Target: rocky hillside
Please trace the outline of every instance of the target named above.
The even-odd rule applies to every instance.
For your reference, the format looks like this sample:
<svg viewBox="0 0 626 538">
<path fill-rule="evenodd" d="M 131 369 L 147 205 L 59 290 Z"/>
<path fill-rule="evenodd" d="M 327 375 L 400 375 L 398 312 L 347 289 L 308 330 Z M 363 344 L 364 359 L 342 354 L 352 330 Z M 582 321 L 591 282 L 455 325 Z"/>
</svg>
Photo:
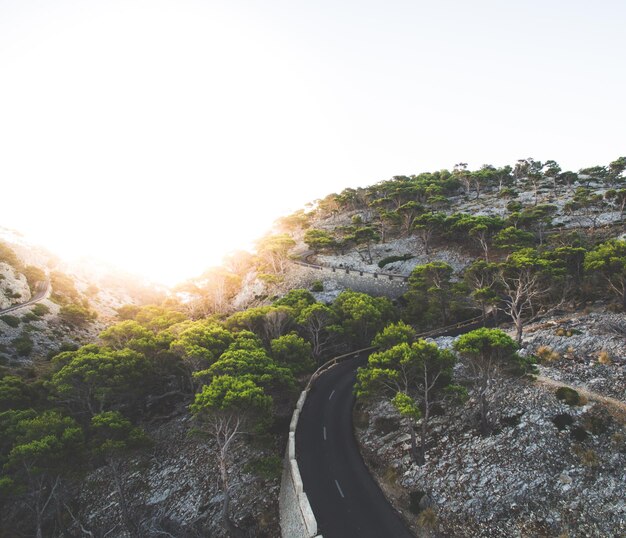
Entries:
<svg viewBox="0 0 626 538">
<path fill-rule="evenodd" d="M 626 350 L 621 330 L 626 324 L 625 315 L 593 313 L 587 315 L 547 320 L 530 328 L 526 353 L 536 352 L 545 357 L 540 366 L 538 379 L 512 379 L 500 385 L 492 403 L 492 420 L 497 426 L 490 436 L 481 436 L 477 430 L 475 417 L 477 402 L 473 397 L 462 407 L 450 409 L 446 414 L 435 418 L 425 465 L 416 465 L 410 457 L 408 427 L 388 401 L 359 406 L 355 413 L 356 431 L 365 456 L 378 480 L 419 536 L 550 536 L 593 537 L 620 536 L 626 531 L 626 507 L 623 494 L 626 484 Z M 559 398 L 558 388 L 571 385 L 579 394 L 571 400 Z M 441 347 L 450 348 L 455 338 L 436 339 Z M 464 383 L 464 366 L 462 362 L 455 371 L 460 382 Z"/>
<path fill-rule="evenodd" d="M 25 364 L 52 356 L 58 349 L 69 348 L 91 341 L 117 317 L 117 308 L 127 304 L 140 304 L 162 300 L 164 291 L 142 283 L 135 277 L 128 276 L 89 260 L 74 264 L 68 264 L 44 249 L 32 244 L 16 232 L 2 228 L 0 234 L 0 310 L 28 302 L 34 294 L 38 282 L 49 281 L 51 285 L 47 297 L 38 303 L 0 315 L 0 362 L 6 365 L 14 363 Z"/>
</svg>

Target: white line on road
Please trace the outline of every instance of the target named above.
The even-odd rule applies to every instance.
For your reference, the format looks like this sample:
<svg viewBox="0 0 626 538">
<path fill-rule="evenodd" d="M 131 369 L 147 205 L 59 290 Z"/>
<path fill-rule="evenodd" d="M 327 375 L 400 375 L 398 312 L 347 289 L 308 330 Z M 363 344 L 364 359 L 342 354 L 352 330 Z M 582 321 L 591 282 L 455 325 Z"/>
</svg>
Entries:
<svg viewBox="0 0 626 538">
<path fill-rule="evenodd" d="M 323 437 L 326 442 L 327 437 L 326 428 L 324 425 L 323 430 Z"/>
<path fill-rule="evenodd" d="M 335 483 L 340 494 L 342 498 L 345 498 L 345 496 L 337 480 L 335 480 Z"/>
<path fill-rule="evenodd" d="M 333 396 L 335 392 L 335 390 L 333 390 L 330 395 L 328 399 L 330 400 Z"/>
</svg>

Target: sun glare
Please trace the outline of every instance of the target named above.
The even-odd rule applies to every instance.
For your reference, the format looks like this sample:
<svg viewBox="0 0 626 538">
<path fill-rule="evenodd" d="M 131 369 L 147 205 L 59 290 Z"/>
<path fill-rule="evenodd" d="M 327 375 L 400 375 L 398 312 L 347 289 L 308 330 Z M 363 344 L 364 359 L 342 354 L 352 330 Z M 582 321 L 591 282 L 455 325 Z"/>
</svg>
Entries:
<svg viewBox="0 0 626 538">
<path fill-rule="evenodd" d="M 540 13 L 494 2 L 458 3 L 395 2 L 391 8 L 383 2 L 260 2 L 216 0 L 0 1 L 0 172 L 3 226 L 15 228 L 64 254 L 93 255 L 168 284 L 201 273 L 230 250 L 246 247 L 277 218 L 315 199 L 350 186 L 368 185 L 398 175 L 452 167 L 457 163 L 505 165 L 530 156 L 540 160 L 552 159 L 575 169 L 599 162 L 607 163 L 623 152 L 623 70 L 620 17 L 607 18 L 590 3 L 541 5 Z M 493 21 L 488 32 L 482 30 L 485 18 Z M 591 58 L 582 73 L 580 58 Z M 537 31 L 529 40 L 528 27 Z"/>
</svg>

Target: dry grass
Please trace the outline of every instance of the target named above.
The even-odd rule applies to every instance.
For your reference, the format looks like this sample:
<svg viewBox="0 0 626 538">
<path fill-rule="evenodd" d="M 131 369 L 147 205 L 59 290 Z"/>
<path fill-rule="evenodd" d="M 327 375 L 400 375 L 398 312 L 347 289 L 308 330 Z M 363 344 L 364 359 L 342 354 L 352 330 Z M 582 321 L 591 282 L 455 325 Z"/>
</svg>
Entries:
<svg viewBox="0 0 626 538">
<path fill-rule="evenodd" d="M 599 352 L 597 360 L 599 364 L 608 365 L 612 364 L 612 360 L 609 354 L 606 350 L 603 350 Z"/>
<path fill-rule="evenodd" d="M 553 362 L 558 360 L 562 357 L 558 352 L 554 351 L 551 347 L 546 345 L 542 345 L 537 348 L 536 353 L 537 356 L 541 362 Z"/>
</svg>

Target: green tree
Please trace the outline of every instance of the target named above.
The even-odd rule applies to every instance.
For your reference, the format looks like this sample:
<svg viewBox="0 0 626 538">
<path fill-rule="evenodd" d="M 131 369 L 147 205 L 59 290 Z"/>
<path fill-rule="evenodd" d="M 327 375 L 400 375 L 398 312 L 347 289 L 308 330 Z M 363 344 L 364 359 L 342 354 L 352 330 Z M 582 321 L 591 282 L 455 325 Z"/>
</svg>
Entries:
<svg viewBox="0 0 626 538">
<path fill-rule="evenodd" d="M 197 394 L 190 408 L 200 431 L 206 434 L 213 443 L 211 454 L 215 456 L 220 474 L 223 496 L 221 516 L 223 524 L 228 532 L 233 533 L 237 531 L 231 520 L 230 512 L 231 486 L 229 476 L 234 454 L 239 446 L 242 436 L 255 424 L 263 423 L 271 411 L 272 399 L 264 393 L 263 389 L 250 380 L 227 375 L 213 378 L 210 384 L 202 387 L 202 391 Z"/>
<path fill-rule="evenodd" d="M 466 268 L 463 274 L 464 280 L 472 291 L 471 294 L 472 298 L 480 307 L 484 321 L 486 321 L 488 309 L 495 306 L 498 301 L 497 287 L 498 269 L 498 265 L 493 263 L 482 260 L 477 260 Z"/>
<path fill-rule="evenodd" d="M 626 241 L 622 240 L 612 240 L 599 245 L 591 251 L 586 254 L 584 264 L 585 271 L 592 275 L 592 278 L 601 280 L 609 291 L 618 297 L 624 310 L 626 311 Z"/>
<path fill-rule="evenodd" d="M 428 256 L 430 252 L 430 247 L 433 237 L 442 230 L 445 220 L 445 214 L 432 212 L 419 215 L 414 221 L 413 226 L 420 241 L 424 249 L 425 254 Z"/>
<path fill-rule="evenodd" d="M 137 351 L 146 352 L 156 349 L 157 343 L 154 333 L 143 326 L 134 320 L 126 320 L 113 325 L 108 328 L 99 334 L 99 339 L 109 347 L 115 350 L 120 350 L 125 348 L 129 348 Z"/>
<path fill-rule="evenodd" d="M 108 410 L 136 407 L 145 394 L 146 380 L 150 376 L 149 363 L 143 354 L 128 349 L 114 350 L 90 345 L 73 352 L 65 352 L 56 356 L 53 361 L 59 368 L 52 376 L 48 384 L 54 397 L 76 411 L 88 412 L 90 416 Z"/>
<path fill-rule="evenodd" d="M 426 445 L 430 418 L 435 406 L 440 406 L 446 398 L 453 394 L 462 394 L 462 388 L 451 384 L 452 372 L 455 361 L 454 355 L 448 351 L 439 349 L 436 345 L 421 339 L 411 344 L 406 342 L 398 344 L 384 351 L 371 354 L 366 367 L 359 369 L 357 376 L 357 395 L 361 397 L 377 393 L 381 393 L 387 396 L 401 415 L 409 419 L 410 427 L 412 454 L 416 462 L 421 465 L 425 463 Z M 421 420 L 420 448 L 418 452 L 416 438 L 416 424 Z M 407 331 L 402 331 L 403 335 L 407 337 Z"/>
<path fill-rule="evenodd" d="M 226 375 L 249 380 L 269 391 L 288 390 L 294 387 L 295 381 L 291 370 L 287 367 L 277 364 L 262 347 L 258 348 L 238 349 L 229 349 L 214 363 L 208 369 L 199 371 L 194 374 L 196 378 L 207 382 L 214 378 Z"/>
<path fill-rule="evenodd" d="M 494 246 L 501 249 L 512 250 L 517 250 L 521 248 L 532 246 L 534 242 L 534 238 L 532 234 L 511 226 L 501 230 L 494 236 Z"/>
<path fill-rule="evenodd" d="M 505 333 L 498 329 L 481 328 L 462 335 L 454 344 L 454 349 L 464 360 L 471 372 L 480 407 L 480 429 L 482 434 L 489 434 L 492 428 L 489 418 L 489 412 L 488 397 L 498 391 L 497 380 L 500 376 L 520 371 L 522 362 L 517 353 L 518 345 Z"/>
<path fill-rule="evenodd" d="M 415 330 L 413 328 L 402 321 L 398 321 L 400 322 L 388 324 L 383 330 L 378 333 L 372 342 L 372 345 L 377 347 L 379 350 L 384 351 L 402 343 L 413 344 L 417 339 Z"/>
<path fill-rule="evenodd" d="M 291 289 L 286 295 L 275 301 L 274 300 L 273 306 L 286 306 L 291 308 L 294 317 L 299 317 L 302 311 L 308 307 L 316 303 L 316 300 L 308 290 L 304 289 Z"/>
<path fill-rule="evenodd" d="M 130 421 L 119 412 L 110 411 L 99 413 L 91 418 L 91 433 L 90 446 L 92 454 L 98 459 L 104 461 L 112 474 L 118 498 L 122 520 L 127 531 L 132 536 L 138 536 L 138 530 L 129 508 L 126 492 L 123 483 L 123 472 L 124 462 L 133 454 L 150 446 L 151 442 L 146 433 L 141 429 L 132 425 Z"/>
<path fill-rule="evenodd" d="M 320 303 L 315 303 L 302 310 L 297 320 L 302 329 L 303 333 L 306 334 L 311 344 L 313 357 L 319 362 L 320 358 L 330 349 L 336 344 L 338 337 L 342 334 L 343 329 L 338 323 L 338 319 L 333 309 Z"/>
<path fill-rule="evenodd" d="M 504 304 L 504 312 L 512 318 L 516 328 L 516 342 L 521 345 L 523 330 L 523 324 L 530 319 L 534 318 L 542 305 L 542 301 L 555 289 L 556 279 L 559 275 L 558 271 L 550 260 L 543 258 L 535 251 L 531 249 L 524 249 L 510 255 L 505 262 L 499 264 L 498 281 Z"/>
<path fill-rule="evenodd" d="M 312 371 L 314 364 L 312 357 L 312 353 L 311 344 L 295 333 L 289 333 L 271 341 L 270 344 L 271 355 L 277 363 L 281 364 L 287 367 L 296 375 Z"/>
<path fill-rule="evenodd" d="M 79 466 L 83 453 L 83 431 L 73 419 L 63 416 L 55 411 L 47 411 L 39 415 L 31 411 L 27 412 L 7 411 L 0 416 L 5 444 L 9 446 L 4 462 L 3 471 L 4 476 L 0 481 L 3 488 L 21 497 L 31 510 L 34 517 L 35 537 L 43 538 L 46 519 L 60 490 L 63 477 Z"/>
<path fill-rule="evenodd" d="M 310 249 L 316 252 L 333 251 L 337 248 L 337 242 L 333 235 L 329 231 L 318 229 L 311 229 L 306 231 L 304 237 L 304 241 Z"/>
<path fill-rule="evenodd" d="M 362 293 L 346 290 L 339 295 L 333 304 L 333 309 L 338 317 L 344 329 L 346 336 L 359 347 L 368 345 L 373 337 L 394 315 L 392 304 L 387 298 L 375 297 Z"/>
<path fill-rule="evenodd" d="M 170 350 L 181 358 L 185 367 L 190 385 L 188 389 L 193 389 L 192 376 L 194 372 L 207 368 L 217 360 L 235 340 L 234 335 L 222 326 L 210 320 L 198 320 L 181 332 L 179 336 L 170 343 Z"/>
<path fill-rule="evenodd" d="M 275 274 L 280 274 L 284 273 L 288 259 L 289 253 L 296 243 L 288 234 L 281 234 L 279 235 L 268 235 L 257 242 L 257 253 L 259 260 L 262 269 L 267 270 Z"/>
<path fill-rule="evenodd" d="M 418 319 L 424 319 L 429 323 L 446 325 L 451 321 L 453 304 L 458 299 L 455 287 L 451 280 L 453 270 L 451 266 L 444 262 L 433 262 L 416 266 L 409 277 L 409 291 L 405 295 L 410 307 L 415 313 L 419 313 Z"/>
</svg>

